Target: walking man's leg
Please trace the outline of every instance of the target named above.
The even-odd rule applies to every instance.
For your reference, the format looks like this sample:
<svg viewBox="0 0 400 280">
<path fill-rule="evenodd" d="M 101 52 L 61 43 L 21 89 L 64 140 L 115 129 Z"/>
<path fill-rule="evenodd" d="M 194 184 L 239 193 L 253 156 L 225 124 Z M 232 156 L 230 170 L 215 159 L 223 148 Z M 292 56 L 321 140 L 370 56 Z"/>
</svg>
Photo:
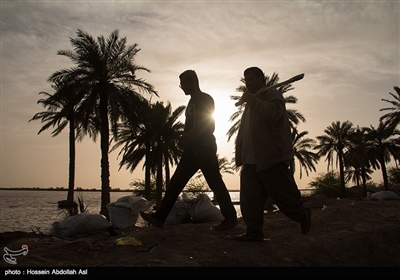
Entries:
<svg viewBox="0 0 400 280">
<path fill-rule="evenodd" d="M 263 186 L 259 178 L 258 174 L 256 170 L 256 165 L 244 165 L 241 172 L 240 181 L 240 199 L 241 211 L 243 219 L 247 226 L 246 233 L 252 235 L 263 235 L 264 214 L 264 210 L 267 197 L 267 193 L 263 190 Z"/>
<path fill-rule="evenodd" d="M 171 179 L 164 196 L 156 212 L 152 214 L 148 214 L 141 212 L 141 216 L 148 222 L 157 226 L 161 228 L 175 204 L 178 197 L 192 176 L 197 172 L 198 168 L 188 155 L 183 154 L 181 159 Z"/>
<path fill-rule="evenodd" d="M 207 150 L 200 155 L 199 153 L 199 165 L 202 172 L 210 188 L 213 192 L 215 197 L 218 202 L 221 212 L 225 219 L 221 224 L 215 227 L 215 229 L 220 230 L 228 229 L 234 227 L 237 223 L 237 215 L 236 210 L 233 204 L 228 190 L 222 178 L 221 174 L 219 170 L 218 161 L 215 153 L 211 150 Z"/>
</svg>

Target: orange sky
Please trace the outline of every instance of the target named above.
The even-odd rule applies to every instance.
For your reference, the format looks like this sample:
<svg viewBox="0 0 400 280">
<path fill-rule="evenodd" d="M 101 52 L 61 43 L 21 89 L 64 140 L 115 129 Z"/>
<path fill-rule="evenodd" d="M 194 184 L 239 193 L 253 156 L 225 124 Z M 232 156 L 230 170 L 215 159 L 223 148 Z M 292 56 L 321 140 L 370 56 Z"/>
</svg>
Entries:
<svg viewBox="0 0 400 280">
<path fill-rule="evenodd" d="M 294 90 L 289 93 L 299 98 L 294 107 L 305 116 L 306 122 L 299 125 L 299 131 L 308 131 L 310 139 L 323 134 L 325 128 L 335 121 L 349 121 L 358 126 L 377 126 L 381 108 L 389 106 L 380 99 L 389 99 L 394 86 L 400 86 L 399 59 L 399 1 L 219 1 L 215 2 L 193 1 L 165 1 L 161 2 L 137 1 L 97 1 L 25 2 L 1 1 L 1 16 L 1 187 L 68 187 L 68 129 L 56 137 L 51 137 L 50 130 L 37 135 L 41 125 L 39 121 L 27 123 L 29 119 L 43 108 L 37 104 L 40 91 L 53 92 L 46 78 L 59 69 L 71 67 L 71 62 L 65 57 L 57 55 L 57 51 L 73 49 L 68 38 L 75 37 L 78 27 L 95 37 L 102 35 L 107 36 L 117 28 L 121 37 L 126 37 L 129 45 L 138 44 L 140 50 L 136 57 L 137 63 L 151 70 L 151 73 L 142 73 L 142 78 L 154 85 L 160 97 L 152 100 L 169 101 L 173 109 L 187 104 L 188 99 L 179 88 L 178 75 L 186 69 L 195 69 L 199 76 L 202 90 L 212 95 L 216 102 L 217 140 L 220 156 L 233 157 L 233 138 L 228 144 L 226 134 L 231 124 L 227 121 L 236 108 L 229 95 L 235 95 L 244 69 L 250 66 L 259 66 L 269 76 L 276 72 L 282 81 L 303 72 L 306 78 L 293 84 Z M 76 167 L 76 186 L 84 188 L 100 188 L 100 143 L 87 139 L 77 144 Z M 111 187 L 125 189 L 134 178 L 144 178 L 140 167 L 132 174 L 124 169 L 118 170 L 117 151 L 110 154 Z M 307 188 L 307 184 L 317 173 L 326 172 L 325 158 L 321 158 L 316 172 L 297 180 L 300 188 Z M 239 175 L 223 175 L 229 189 L 238 189 Z M 378 183 L 382 181 L 379 171 L 373 178 Z"/>
</svg>

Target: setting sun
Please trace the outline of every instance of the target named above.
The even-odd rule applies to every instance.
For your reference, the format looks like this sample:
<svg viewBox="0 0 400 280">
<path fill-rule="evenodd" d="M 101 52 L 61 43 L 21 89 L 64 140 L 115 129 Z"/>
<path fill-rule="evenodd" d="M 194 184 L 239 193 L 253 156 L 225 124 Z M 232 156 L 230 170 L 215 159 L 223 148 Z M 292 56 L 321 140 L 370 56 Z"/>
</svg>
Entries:
<svg viewBox="0 0 400 280">
<path fill-rule="evenodd" d="M 227 133 L 230 128 L 233 124 L 229 120 L 232 114 L 237 110 L 234 105 L 234 101 L 230 99 L 230 95 L 226 94 L 219 93 L 213 95 L 214 100 L 215 104 L 215 111 L 213 115 L 215 122 L 215 130 L 214 134 L 216 138 L 218 145 L 218 151 L 221 156 L 226 156 L 231 157 L 234 148 L 230 144 L 234 143 L 234 139 L 231 139 L 228 143 L 228 138 Z"/>
</svg>

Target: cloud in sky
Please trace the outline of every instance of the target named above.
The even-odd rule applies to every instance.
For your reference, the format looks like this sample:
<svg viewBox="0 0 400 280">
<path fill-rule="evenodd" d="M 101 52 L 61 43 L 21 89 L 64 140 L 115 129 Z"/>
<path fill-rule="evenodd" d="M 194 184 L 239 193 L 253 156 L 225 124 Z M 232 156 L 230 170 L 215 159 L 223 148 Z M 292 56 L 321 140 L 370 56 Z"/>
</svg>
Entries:
<svg viewBox="0 0 400 280">
<path fill-rule="evenodd" d="M 178 74 L 187 69 L 194 69 L 199 75 L 202 90 L 213 95 L 216 101 L 219 155 L 231 159 L 233 155 L 233 140 L 227 142 L 226 132 L 230 126 L 228 119 L 235 109 L 230 96 L 235 95 L 244 69 L 250 66 L 260 66 L 269 77 L 276 71 L 282 81 L 297 74 L 305 73 L 304 80 L 293 84 L 294 90 L 289 93 L 299 98 L 295 108 L 305 116 L 307 121 L 299 125 L 299 130 L 308 131 L 311 138 L 322 134 L 325 128 L 335 121 L 351 121 L 355 125 L 376 127 L 382 113 L 378 110 L 388 106 L 380 98 L 389 98 L 394 86 L 399 86 L 400 4 L 396 1 L 24 1 L 3 1 L 1 8 L 1 186 L 67 187 L 68 178 L 68 130 L 53 138 L 50 134 L 51 130 L 37 134 L 41 126 L 40 122 L 27 122 L 33 115 L 43 109 L 37 103 L 41 91 L 53 92 L 47 78 L 56 70 L 72 67 L 71 62 L 65 57 L 57 55 L 57 51 L 73 49 L 68 38 L 75 37 L 78 28 L 96 37 L 100 35 L 107 37 L 113 30 L 118 29 L 121 37 L 126 37 L 129 45 L 137 44 L 140 49 L 135 62 L 149 69 L 151 73 L 141 72 L 142 78 L 154 85 L 160 97 L 151 99 L 171 102 L 173 108 L 187 104 L 188 99 L 178 87 Z M 82 143 L 77 143 L 77 157 L 76 186 L 86 188 L 100 188 L 100 146 L 86 138 Z M 128 188 L 133 178 L 142 178 L 140 165 L 133 175 L 123 168 L 118 172 L 117 152 L 110 155 L 111 173 L 111 188 Z M 224 175 L 229 188 L 238 189 L 238 176 Z M 326 167 L 322 158 L 316 171 L 325 173 Z M 304 189 L 310 178 L 304 178 L 297 183 Z M 382 177 L 378 174 L 375 181 L 380 182 Z"/>
</svg>

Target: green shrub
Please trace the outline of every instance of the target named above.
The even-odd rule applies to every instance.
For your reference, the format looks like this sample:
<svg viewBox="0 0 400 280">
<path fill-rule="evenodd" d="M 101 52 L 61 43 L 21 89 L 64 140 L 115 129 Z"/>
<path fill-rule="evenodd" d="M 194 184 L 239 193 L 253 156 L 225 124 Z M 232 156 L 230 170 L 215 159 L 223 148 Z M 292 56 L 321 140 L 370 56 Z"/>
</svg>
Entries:
<svg viewBox="0 0 400 280">
<path fill-rule="evenodd" d="M 380 186 L 376 183 L 372 181 L 367 181 L 366 186 L 366 188 L 368 192 L 373 192 L 371 193 L 377 192 L 381 190 L 382 190 L 383 186 Z"/>
<path fill-rule="evenodd" d="M 191 193 L 194 197 L 198 195 L 200 193 L 204 193 L 209 192 L 211 191 L 206 182 L 203 178 L 198 176 L 198 177 L 191 178 L 191 179 L 187 184 L 184 189 L 187 193 Z"/>
<path fill-rule="evenodd" d="M 389 167 L 387 170 L 389 185 L 392 186 L 400 186 L 400 169 L 395 167 Z"/>
<path fill-rule="evenodd" d="M 145 197 L 145 180 L 135 179 L 129 184 L 129 185 L 134 188 L 132 192 L 133 195 L 136 196 L 140 196 Z M 155 200 L 156 192 L 156 184 L 154 180 L 151 180 L 150 184 L 151 192 L 151 196 L 150 200 Z"/>
<path fill-rule="evenodd" d="M 314 190 L 311 193 L 311 195 L 322 194 L 326 195 L 327 197 L 332 198 L 340 197 L 340 177 L 338 172 L 330 171 L 331 172 L 324 173 L 320 173 L 314 180 L 309 183 L 309 187 Z"/>
</svg>

